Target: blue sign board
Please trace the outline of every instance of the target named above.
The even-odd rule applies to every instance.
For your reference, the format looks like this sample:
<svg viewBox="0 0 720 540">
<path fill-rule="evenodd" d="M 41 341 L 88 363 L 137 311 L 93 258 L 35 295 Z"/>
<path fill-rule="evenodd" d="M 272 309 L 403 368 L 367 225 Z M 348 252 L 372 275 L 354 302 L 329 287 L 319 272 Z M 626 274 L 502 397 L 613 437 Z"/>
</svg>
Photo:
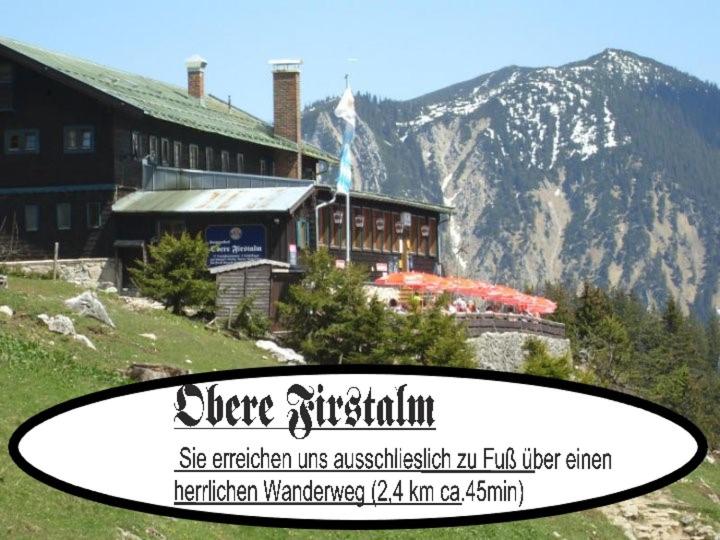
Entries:
<svg viewBox="0 0 720 540">
<path fill-rule="evenodd" d="M 244 261 L 266 258 L 266 247 L 265 228 L 261 225 L 228 225 L 224 226 L 211 226 L 206 229 L 206 240 L 209 245 L 210 254 L 208 260 L 208 267 L 219 266 Z"/>
</svg>

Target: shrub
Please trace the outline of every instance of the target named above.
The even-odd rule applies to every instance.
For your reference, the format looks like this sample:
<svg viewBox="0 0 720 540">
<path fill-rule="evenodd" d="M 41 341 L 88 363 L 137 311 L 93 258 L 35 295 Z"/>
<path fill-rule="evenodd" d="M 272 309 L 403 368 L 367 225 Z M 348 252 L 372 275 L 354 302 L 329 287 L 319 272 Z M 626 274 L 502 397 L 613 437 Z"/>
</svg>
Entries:
<svg viewBox="0 0 720 540">
<path fill-rule="evenodd" d="M 237 330 L 242 336 L 254 339 L 258 339 L 264 337 L 269 332 L 271 325 L 267 316 L 253 307 L 255 296 L 249 296 L 241 300 L 228 321 L 229 327 Z"/>
<path fill-rule="evenodd" d="M 325 249 L 306 256 L 304 262 L 308 271 L 300 283 L 291 287 L 287 303 L 279 303 L 280 320 L 289 332 L 287 340 L 289 345 L 301 352 L 308 360 L 323 363 L 408 363 L 428 365 L 473 366 L 471 350 L 466 342 L 465 329 L 453 319 L 443 314 L 440 309 L 441 303 L 425 311 L 413 307 L 408 315 L 399 315 L 386 309 L 383 303 L 374 298 L 368 298 L 363 287 L 368 275 L 360 266 L 352 265 L 342 270 L 336 268 L 333 259 Z"/>
<path fill-rule="evenodd" d="M 554 357 L 548 353 L 546 345 L 541 341 L 531 338 L 526 341 L 523 347 L 527 354 L 522 370 L 524 373 L 541 376 L 569 380 L 573 373 L 573 368 L 570 360 L 568 356 Z"/>
<path fill-rule="evenodd" d="M 211 278 L 207 268 L 208 248 L 200 234 L 194 237 L 184 232 L 180 237 L 165 234 L 157 244 L 149 247 L 149 260 L 146 264 L 139 260 L 136 267 L 129 270 L 132 278 L 142 294 L 163 303 L 178 315 L 184 306 L 194 306 L 206 309 L 213 304 L 215 293 L 215 285 Z"/>
</svg>

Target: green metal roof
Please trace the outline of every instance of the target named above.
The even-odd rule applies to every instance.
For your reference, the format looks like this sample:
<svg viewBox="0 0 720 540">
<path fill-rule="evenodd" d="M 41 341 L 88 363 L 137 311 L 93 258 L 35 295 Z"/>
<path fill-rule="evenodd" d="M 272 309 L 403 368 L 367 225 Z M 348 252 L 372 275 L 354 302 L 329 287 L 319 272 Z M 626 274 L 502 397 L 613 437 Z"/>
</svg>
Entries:
<svg viewBox="0 0 720 540">
<path fill-rule="evenodd" d="M 298 145 L 291 140 L 274 135 L 271 125 L 212 96 L 207 96 L 202 101 L 189 95 L 186 89 L 138 75 L 125 72 L 63 54 L 46 50 L 7 38 L 0 37 L 0 51 L 4 47 L 101 92 L 130 105 L 155 118 L 203 131 L 257 144 L 290 151 L 298 151 Z M 337 158 L 310 144 L 302 143 L 301 151 L 305 155 L 330 162 L 337 163 Z"/>
<path fill-rule="evenodd" d="M 420 209 L 428 210 L 444 214 L 453 214 L 454 207 L 430 203 L 426 202 L 379 194 L 374 192 L 350 190 L 351 199 L 367 200 L 383 202 L 407 206 Z M 322 185 L 316 185 L 320 189 L 332 192 L 334 187 L 323 183 Z"/>
</svg>

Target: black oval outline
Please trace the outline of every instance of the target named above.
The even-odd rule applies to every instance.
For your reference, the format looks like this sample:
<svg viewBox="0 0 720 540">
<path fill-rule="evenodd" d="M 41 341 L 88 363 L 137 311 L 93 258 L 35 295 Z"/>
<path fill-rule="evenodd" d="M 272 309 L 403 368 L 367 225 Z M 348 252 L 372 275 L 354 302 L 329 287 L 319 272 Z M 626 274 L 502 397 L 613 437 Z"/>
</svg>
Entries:
<svg viewBox="0 0 720 540">
<path fill-rule="evenodd" d="M 11 436 L 8 445 L 10 456 L 18 467 L 31 477 L 63 492 L 107 505 L 152 514 L 198 521 L 253 526 L 308 529 L 345 530 L 409 529 L 482 525 L 548 517 L 591 509 L 616 503 L 643 495 L 662 488 L 686 476 L 702 463 L 708 449 L 708 443 L 702 431 L 688 419 L 665 407 L 638 397 L 612 390 L 569 381 L 524 374 L 473 369 L 431 366 L 391 365 L 354 365 L 328 366 L 312 365 L 251 368 L 198 373 L 119 386 L 74 398 L 38 413 L 21 424 Z M 19 450 L 19 442 L 31 429 L 48 420 L 65 412 L 101 401 L 147 391 L 190 383 L 203 383 L 237 379 L 315 375 L 345 374 L 414 375 L 487 380 L 516 383 L 562 390 L 608 399 L 647 411 L 674 423 L 688 432 L 699 446 L 695 455 L 679 469 L 648 483 L 612 494 L 563 504 L 533 509 L 464 516 L 410 519 L 374 520 L 334 520 L 247 516 L 183 509 L 132 500 L 101 493 L 74 485 L 54 477 L 36 468 L 24 459 Z"/>
</svg>

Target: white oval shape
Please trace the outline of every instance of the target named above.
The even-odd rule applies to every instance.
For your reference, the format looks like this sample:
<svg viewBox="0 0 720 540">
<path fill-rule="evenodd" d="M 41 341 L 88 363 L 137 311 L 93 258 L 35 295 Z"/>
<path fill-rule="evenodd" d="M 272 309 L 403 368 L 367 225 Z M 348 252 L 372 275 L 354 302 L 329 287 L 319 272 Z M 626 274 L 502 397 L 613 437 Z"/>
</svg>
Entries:
<svg viewBox="0 0 720 540">
<path fill-rule="evenodd" d="M 364 529 L 465 525 L 541 517 L 602 506 L 644 494 L 674 482 L 700 465 L 708 447 L 701 430 L 684 418 L 658 405 L 621 393 L 580 384 L 525 375 L 474 370 L 404 366 L 307 366 L 204 373 L 119 387 L 68 401 L 27 420 L 10 438 L 10 456 L 28 474 L 63 491 L 103 503 L 146 512 L 199 520 L 288 527 Z"/>
</svg>

